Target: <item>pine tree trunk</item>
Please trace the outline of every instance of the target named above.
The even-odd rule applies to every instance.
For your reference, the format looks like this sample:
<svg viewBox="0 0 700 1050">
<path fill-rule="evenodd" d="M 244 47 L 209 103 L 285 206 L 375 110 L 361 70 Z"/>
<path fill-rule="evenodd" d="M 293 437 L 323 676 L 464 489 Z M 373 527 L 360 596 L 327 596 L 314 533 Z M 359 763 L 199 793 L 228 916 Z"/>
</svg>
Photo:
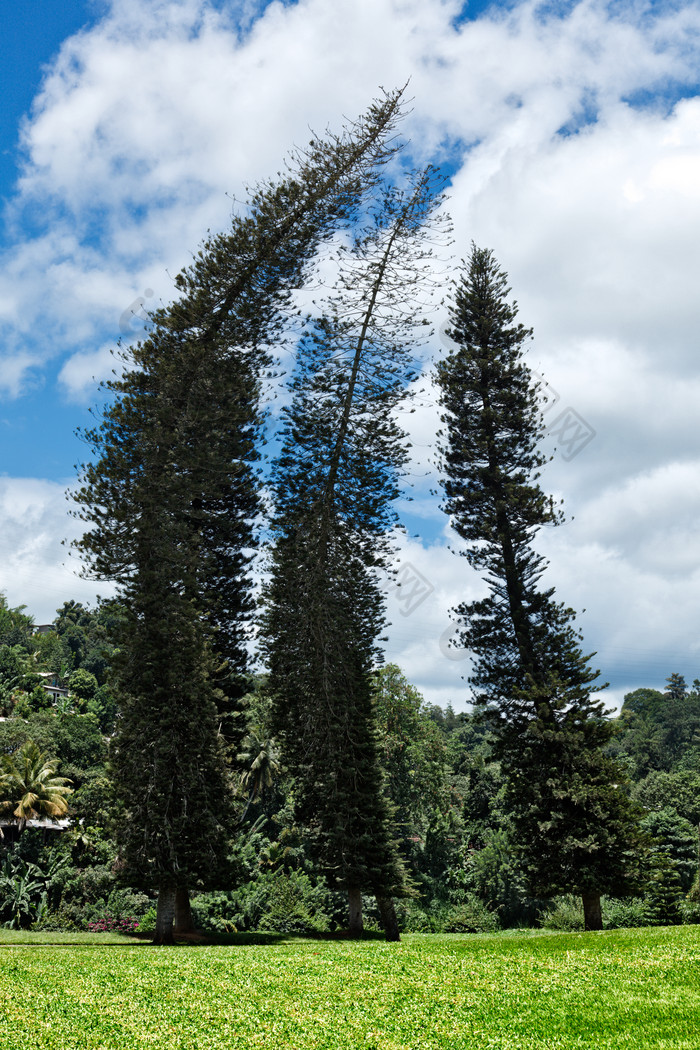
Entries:
<svg viewBox="0 0 700 1050">
<path fill-rule="evenodd" d="M 362 894 L 360 888 L 352 888 L 348 890 L 349 912 L 349 933 L 352 938 L 361 938 L 364 932 L 362 910 Z"/>
<path fill-rule="evenodd" d="M 173 882 L 161 882 L 159 887 L 157 907 L 156 926 L 153 943 L 157 945 L 169 945 L 174 944 L 173 925 L 175 910 L 176 888 Z"/>
<path fill-rule="evenodd" d="M 601 899 L 599 894 L 591 893 L 583 893 L 582 898 L 584 913 L 584 927 L 586 931 L 603 930 L 602 920 Z"/>
<path fill-rule="evenodd" d="M 194 932 L 194 926 L 192 917 L 190 899 L 188 891 L 186 887 L 178 887 L 175 892 L 174 919 L 174 926 L 173 931 L 176 936 L 187 934 Z"/>
<path fill-rule="evenodd" d="M 387 942 L 400 942 L 400 935 L 394 903 L 391 897 L 376 897 Z"/>
</svg>

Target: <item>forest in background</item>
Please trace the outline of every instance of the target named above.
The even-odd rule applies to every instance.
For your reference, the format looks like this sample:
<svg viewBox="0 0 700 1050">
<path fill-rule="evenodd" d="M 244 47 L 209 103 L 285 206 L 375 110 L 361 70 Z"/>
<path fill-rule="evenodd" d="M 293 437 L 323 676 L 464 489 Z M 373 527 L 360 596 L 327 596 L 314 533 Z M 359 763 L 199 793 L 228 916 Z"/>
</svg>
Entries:
<svg viewBox="0 0 700 1050">
<path fill-rule="evenodd" d="M 0 921 L 6 925 L 47 930 L 120 929 L 150 933 L 154 929 L 156 895 L 128 885 L 112 830 L 117 812 L 107 759 L 117 708 L 107 683 L 112 652 L 110 637 L 120 608 L 108 601 L 90 610 L 74 602 L 64 603 L 49 632 L 35 633 L 30 616 L 3 603 L 0 613 L 0 754 L 10 756 L 30 739 L 60 764 L 59 772 L 71 780 L 70 828 L 62 832 L 29 827 L 16 839 L 7 825 L 0 849 Z M 400 849 L 410 877 L 411 895 L 397 904 L 403 931 L 477 932 L 524 925 L 577 930 L 584 925 L 580 902 L 566 895 L 545 900 L 528 897 L 526 874 L 519 866 L 500 768 L 492 753 L 493 735 L 479 714 L 459 713 L 426 704 L 396 666 L 379 669 L 374 680 L 375 709 L 387 792 L 395 807 Z M 268 729 L 268 703 L 261 689 L 247 695 L 240 747 L 231 756 L 231 777 L 236 786 L 236 830 L 228 845 L 227 867 L 214 890 L 191 894 L 196 928 L 209 932 L 260 931 L 311 934 L 346 928 L 346 899 L 319 872 L 306 846 L 307 833 L 294 816 L 294 782 Z M 700 922 L 697 833 L 700 811 L 700 681 L 688 687 L 680 675 L 671 674 L 665 691 L 638 689 L 626 695 L 610 750 L 629 773 L 631 797 L 643 808 L 642 826 L 650 836 L 645 852 L 646 879 L 636 896 L 603 902 L 606 927 Z M 47 673 L 68 694 L 56 703 L 44 686 Z M 367 898 L 366 929 L 380 928 L 375 903 Z"/>
</svg>

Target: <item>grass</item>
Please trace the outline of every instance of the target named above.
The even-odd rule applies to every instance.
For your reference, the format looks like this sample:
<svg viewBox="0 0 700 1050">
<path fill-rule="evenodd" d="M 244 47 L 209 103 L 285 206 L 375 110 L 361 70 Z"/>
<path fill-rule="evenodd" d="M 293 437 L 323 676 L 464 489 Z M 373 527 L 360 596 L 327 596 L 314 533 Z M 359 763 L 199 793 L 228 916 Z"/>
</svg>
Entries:
<svg viewBox="0 0 700 1050">
<path fill-rule="evenodd" d="M 143 1047 L 182 1050 L 214 1050 L 263 1047 L 300 1050 L 432 1050 L 438 1048 L 498 1048 L 517 1050 L 536 1048 L 680 1048 L 696 1050 L 700 1043 L 700 927 L 673 927 L 584 934 L 549 933 L 482 936 L 409 936 L 402 943 L 284 940 L 265 945 L 198 945 L 157 948 L 116 935 L 35 934 L 0 932 L 0 1050 L 106 1050 Z"/>
</svg>

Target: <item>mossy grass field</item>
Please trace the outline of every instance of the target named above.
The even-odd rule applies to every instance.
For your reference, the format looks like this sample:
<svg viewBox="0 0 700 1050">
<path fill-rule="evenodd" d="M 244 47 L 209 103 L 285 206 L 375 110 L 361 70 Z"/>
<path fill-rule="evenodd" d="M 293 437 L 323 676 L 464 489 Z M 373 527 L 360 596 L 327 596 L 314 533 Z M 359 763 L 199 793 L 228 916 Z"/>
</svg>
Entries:
<svg viewBox="0 0 700 1050">
<path fill-rule="evenodd" d="M 693 1048 L 700 1046 L 700 927 L 678 927 L 605 932 L 600 934 L 516 933 L 488 936 L 406 936 L 402 943 L 293 940 L 278 939 L 265 943 L 199 944 L 160 948 L 114 935 L 0 933 L 0 1049 L 5 1050 L 77 1050 L 145 1047 L 196 1050 L 207 1048 L 357 1048 L 383 1050 L 474 1047 L 507 1048 Z"/>
</svg>

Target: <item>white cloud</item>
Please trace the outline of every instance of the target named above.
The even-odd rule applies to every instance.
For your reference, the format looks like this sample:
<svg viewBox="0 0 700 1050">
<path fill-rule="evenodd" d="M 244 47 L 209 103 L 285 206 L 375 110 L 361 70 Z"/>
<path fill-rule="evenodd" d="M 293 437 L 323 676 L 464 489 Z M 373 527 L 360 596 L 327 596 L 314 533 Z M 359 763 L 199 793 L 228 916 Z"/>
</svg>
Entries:
<svg viewBox="0 0 700 1050">
<path fill-rule="evenodd" d="M 170 300 L 173 278 L 206 234 L 223 228 L 245 184 L 275 172 L 290 145 L 363 110 L 381 83 L 390 88 L 411 78 L 412 112 L 405 123 L 414 156 L 455 161 L 452 197 L 459 257 L 472 241 L 493 248 L 511 280 L 524 323 L 536 329 L 530 359 L 562 396 L 558 409 L 572 408 L 595 430 L 595 438 L 571 461 L 557 453 L 544 478 L 576 520 L 542 539 L 563 601 L 588 608 L 583 626 L 618 682 L 642 685 L 656 647 L 659 661 L 696 653 L 691 625 L 697 622 L 695 521 L 700 451 L 695 421 L 698 396 L 697 275 L 700 271 L 700 96 L 669 104 L 664 99 L 697 93 L 699 4 L 695 1 L 655 15 L 637 5 L 583 0 L 558 17 L 531 0 L 458 24 L 459 0 L 312 0 L 270 4 L 259 17 L 255 4 L 208 5 L 201 0 L 114 0 L 101 22 L 65 42 L 22 129 L 25 168 L 9 211 L 0 293 L 0 335 L 3 341 L 2 393 L 13 398 L 48 380 L 41 368 L 57 358 L 58 397 L 93 399 L 92 377 L 103 378 L 114 364 L 108 351 L 118 339 L 139 337 L 139 308 Z M 406 422 L 414 443 L 412 521 L 432 533 L 422 544 L 405 540 L 399 554 L 433 582 L 434 592 L 407 618 L 394 608 L 390 651 L 433 700 L 466 697 L 461 665 L 439 650 L 449 613 L 476 585 L 464 562 L 449 554 L 434 496 L 435 392 L 429 383 Z M 62 559 L 52 537 L 67 531 L 62 502 L 49 483 L 4 479 L 9 545 L 5 570 L 12 601 L 41 601 L 39 580 L 61 588 L 59 599 L 85 593 L 57 567 Z M 653 106 L 633 105 L 638 92 L 661 93 Z M 26 528 L 13 516 L 15 494 Z"/>
<path fill-rule="evenodd" d="M 7 397 L 16 398 L 20 395 L 21 391 L 26 389 L 38 369 L 43 363 L 30 353 L 26 352 L 3 354 L 0 358 L 0 393 Z"/>
<path fill-rule="evenodd" d="M 83 401 L 87 393 L 94 400 L 98 383 L 116 368 L 117 362 L 112 351 L 113 346 L 105 346 L 95 351 L 74 354 L 65 362 L 59 374 L 59 380 L 71 400 Z"/>
<path fill-rule="evenodd" d="M 0 590 L 6 595 L 10 606 L 25 605 L 37 624 L 51 622 L 57 610 L 68 598 L 93 603 L 98 592 L 106 597 L 114 592 L 110 584 L 99 584 L 79 578 L 79 564 L 76 558 L 70 556 L 69 543 L 83 532 L 78 523 L 67 514 L 66 486 L 42 480 L 0 477 L 0 559 L 3 569 L 0 579 Z"/>
</svg>

